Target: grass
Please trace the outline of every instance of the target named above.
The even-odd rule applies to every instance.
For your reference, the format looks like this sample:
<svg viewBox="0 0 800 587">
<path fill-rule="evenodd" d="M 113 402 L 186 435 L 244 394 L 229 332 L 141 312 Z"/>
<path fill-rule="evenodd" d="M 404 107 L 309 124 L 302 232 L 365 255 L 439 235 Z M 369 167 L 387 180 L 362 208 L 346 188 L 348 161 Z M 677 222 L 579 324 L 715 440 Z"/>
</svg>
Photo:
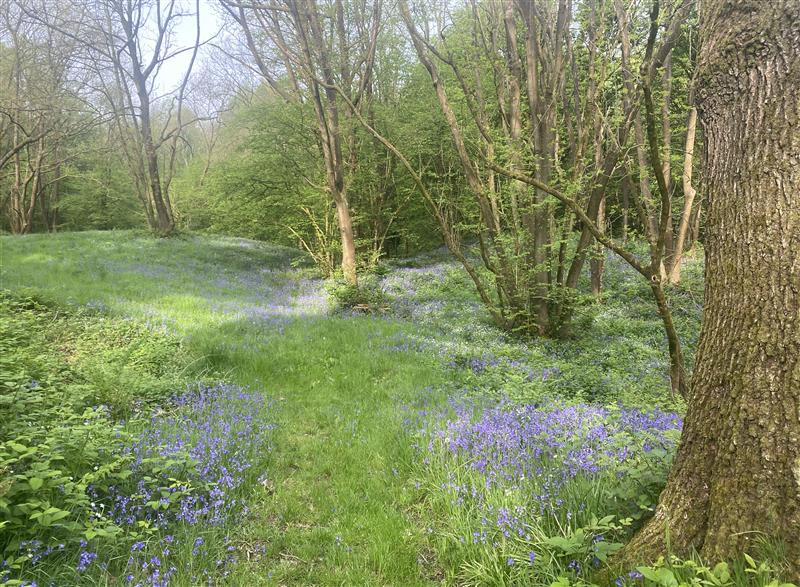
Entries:
<svg viewBox="0 0 800 587">
<path fill-rule="evenodd" d="M 436 361 L 384 350 L 382 342 L 409 331 L 409 325 L 367 317 L 324 317 L 325 300 L 318 284 L 287 266 L 297 256 L 292 250 L 229 239 L 191 237 L 166 241 L 121 231 L 2 239 L 2 287 L 33 294 L 67 305 L 85 305 L 147 320 L 155 328 L 178 332 L 195 355 L 234 382 L 267 392 L 275 401 L 275 452 L 269 470 L 269 482 L 255 492 L 248 517 L 237 530 L 235 539 L 252 563 L 237 566 L 227 584 L 306 584 L 333 585 L 426 584 L 426 569 L 418 554 L 424 550 L 424 531 L 406 515 L 406 503 L 415 498 L 406 491 L 411 450 L 400 441 L 402 430 L 397 405 L 411 400 L 420 389 L 443 382 L 446 372 Z"/>
<path fill-rule="evenodd" d="M 323 284 L 295 250 L 238 239 L 189 235 L 166 240 L 135 232 L 90 232 L 1 238 L 0 287 L 70 308 L 90 308 L 100 312 L 88 325 L 107 317 L 133 317 L 153 335 L 179 341 L 183 378 L 219 377 L 262 393 L 269 403 L 256 425 L 273 428 L 263 474 L 240 489 L 248 506 L 230 524 L 206 535 L 219 553 L 232 548 L 238 563 L 210 575 L 211 585 L 352 585 L 515 584 L 575 578 L 569 556 L 553 555 L 551 569 L 526 571 L 527 543 L 500 547 L 488 542 L 465 544 L 472 532 L 488 530 L 477 507 L 453 503 L 454 487 L 480 486 L 483 473 L 471 469 L 472 456 L 453 453 L 437 440 L 454 420 L 447 401 L 463 401 L 472 411 L 460 411 L 461 425 L 484 418 L 504 397 L 513 419 L 515 405 L 552 403 L 552 399 L 680 410 L 682 406 L 667 395 L 665 341 L 646 286 L 616 261 L 610 259 L 603 305 L 586 304 L 580 311 L 575 337 L 569 341 L 515 340 L 491 327 L 464 273 L 440 252 L 399 264 L 377 283 L 389 301 L 390 314 L 366 316 L 333 312 Z M 691 359 L 701 313 L 702 266 L 691 262 L 684 272 L 686 285 L 671 292 L 677 322 Z M 537 549 L 547 544 L 546 531 L 572 541 L 578 528 L 561 512 L 535 533 Z M 185 545 L 170 585 L 197 584 L 192 572 L 195 550 Z M 490 507 L 526 496 L 524 485 L 497 486 L 485 494 Z M 597 483 L 580 476 L 570 490 L 577 496 L 595 492 L 595 503 L 602 503 Z M 93 370 L 79 364 L 107 388 L 101 366 L 114 358 L 98 351 Z M 87 574 L 80 579 L 87 584 L 122 584 L 119 577 Z M 95 332 L 78 351 L 91 359 L 92 344 L 103 350 L 107 344 Z M 605 522 L 604 533 L 625 535 L 615 522 Z M 580 523 L 592 526 L 588 511 Z M 616 430 L 617 443 L 628 433 Z M 547 558 L 540 549 L 537 565 Z"/>
</svg>

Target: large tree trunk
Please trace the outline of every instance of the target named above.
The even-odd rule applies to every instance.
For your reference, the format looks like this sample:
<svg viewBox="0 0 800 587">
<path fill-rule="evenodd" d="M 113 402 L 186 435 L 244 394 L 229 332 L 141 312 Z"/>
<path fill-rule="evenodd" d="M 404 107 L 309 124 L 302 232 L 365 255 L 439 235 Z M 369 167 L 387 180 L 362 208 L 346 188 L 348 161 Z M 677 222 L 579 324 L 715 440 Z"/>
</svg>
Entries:
<svg viewBox="0 0 800 587">
<path fill-rule="evenodd" d="M 623 562 L 647 558 L 663 551 L 667 539 L 672 551 L 686 555 L 694 548 L 711 561 L 734 556 L 751 547 L 757 538 L 765 536 L 784 541 L 793 579 L 800 578 L 800 169 L 800 4 L 795 0 L 705 0 L 701 17 L 702 50 L 699 63 L 698 110 L 705 136 L 707 215 L 705 314 L 682 440 L 671 475 L 653 518 L 622 553 Z"/>
</svg>

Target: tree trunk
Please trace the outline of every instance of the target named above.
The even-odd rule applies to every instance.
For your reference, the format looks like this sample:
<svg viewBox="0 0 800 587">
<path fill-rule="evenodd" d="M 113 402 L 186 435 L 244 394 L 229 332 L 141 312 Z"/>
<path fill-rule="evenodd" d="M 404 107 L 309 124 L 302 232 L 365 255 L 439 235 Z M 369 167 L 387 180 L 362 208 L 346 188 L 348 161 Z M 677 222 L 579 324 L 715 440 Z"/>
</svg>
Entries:
<svg viewBox="0 0 800 587">
<path fill-rule="evenodd" d="M 702 49 L 699 62 L 698 111 L 705 138 L 708 217 L 705 311 L 683 435 L 671 476 L 652 519 L 621 553 L 622 562 L 646 559 L 664 551 L 668 539 L 671 551 L 687 556 L 694 548 L 710 561 L 733 557 L 749 549 L 760 536 L 784 542 L 792 579 L 800 579 L 800 221 L 800 99 L 800 4 L 795 0 L 705 0 L 701 16 Z"/>
<path fill-rule="evenodd" d="M 161 236 L 168 236 L 174 231 L 174 224 L 171 211 L 169 207 L 169 200 L 165 199 L 165 195 L 162 191 L 162 185 L 157 150 L 153 140 L 150 116 L 150 102 L 144 78 L 139 75 L 137 85 L 141 110 L 140 132 L 146 164 L 148 191 L 153 214 L 153 222 L 150 227 Z"/>
<path fill-rule="evenodd" d="M 682 256 L 686 243 L 689 226 L 692 215 L 692 207 L 696 192 L 692 184 L 692 174 L 697 115 L 697 109 L 693 105 L 690 111 L 687 126 L 687 132 L 684 153 L 684 167 L 682 179 L 684 198 L 684 204 L 679 223 L 677 238 L 675 244 L 673 254 L 670 261 L 668 281 L 676 285 L 680 281 Z"/>
<path fill-rule="evenodd" d="M 668 192 L 672 194 L 671 159 L 671 127 L 670 112 L 672 88 L 672 57 L 670 52 L 664 61 L 662 111 L 662 170 L 666 183 Z M 664 257 L 665 268 L 663 276 L 668 278 L 675 250 L 672 216 L 670 213 L 670 220 L 668 229 L 665 234 L 665 246 Z M 665 11 L 669 11 L 669 2 L 665 2 Z"/>
<path fill-rule="evenodd" d="M 59 218 L 59 208 L 61 196 L 61 186 L 62 182 L 61 175 L 61 165 L 57 164 L 55 171 L 56 177 L 52 187 L 52 190 L 50 198 L 50 216 L 49 214 L 50 224 L 47 231 L 55 233 L 58 230 Z"/>
<path fill-rule="evenodd" d="M 336 202 L 337 220 L 340 233 L 342 252 L 342 260 L 341 265 L 345 279 L 348 283 L 357 284 L 356 254 L 355 241 L 352 219 L 347 200 L 340 197 Z"/>
<path fill-rule="evenodd" d="M 622 229 L 621 240 L 623 243 L 627 243 L 628 238 L 629 224 L 630 195 L 632 191 L 632 184 L 629 173 L 626 172 L 622 179 L 620 188 L 622 204 Z"/>
<path fill-rule="evenodd" d="M 693 252 L 696 243 L 700 237 L 700 227 L 702 211 L 702 201 L 701 199 L 693 209 L 691 215 L 689 225 L 689 229 L 687 237 L 687 242 L 684 249 L 688 252 Z"/>
<path fill-rule="evenodd" d="M 601 243 L 596 243 L 594 255 L 590 261 L 590 277 L 592 294 L 595 298 L 599 298 L 602 292 L 603 276 L 604 270 L 605 248 Z M 605 232 L 606 226 L 605 217 L 606 213 L 605 208 L 605 198 L 600 203 L 596 220 L 597 227 L 601 232 Z"/>
</svg>

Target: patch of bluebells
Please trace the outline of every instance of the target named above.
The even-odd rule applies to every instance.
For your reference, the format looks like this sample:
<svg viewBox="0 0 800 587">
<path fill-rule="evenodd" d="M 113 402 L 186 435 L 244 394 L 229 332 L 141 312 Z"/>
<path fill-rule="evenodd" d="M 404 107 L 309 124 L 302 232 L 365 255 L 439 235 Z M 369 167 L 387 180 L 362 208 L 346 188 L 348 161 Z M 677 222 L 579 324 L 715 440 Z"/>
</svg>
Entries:
<svg viewBox="0 0 800 587">
<path fill-rule="evenodd" d="M 263 475 L 264 458 L 271 450 L 271 431 L 275 426 L 264 421 L 271 404 L 261 393 L 226 383 L 198 385 L 175 397 L 166 409 L 153 416 L 134 444 L 123 450 L 130 459 L 131 476 L 129 484 L 88 488 L 96 522 L 109 521 L 121 528 L 137 531 L 144 525 L 152 531 L 148 539 L 134 541 L 121 576 L 126 578 L 126 584 L 139 587 L 166 587 L 179 569 L 172 563 L 179 540 L 169 529 L 178 525 L 184 528 L 195 527 L 198 531 L 223 524 L 248 511 L 240 490 L 254 484 L 253 479 Z M 97 543 L 81 540 L 74 571 L 80 574 L 90 573 L 94 568 L 105 570 L 112 561 L 103 560 L 103 552 Z M 43 559 L 52 554 L 65 551 L 65 543 L 47 545 L 38 540 L 20 542 L 19 552 L 29 558 L 27 563 L 34 572 Z M 228 567 L 235 562 L 235 548 L 229 547 L 227 555 L 211 564 L 214 576 L 227 576 Z M 192 556 L 210 554 L 201 535 L 192 544 Z M 0 585 L 12 579 L 11 573 L 0 568 Z"/>
<path fill-rule="evenodd" d="M 98 555 L 96 552 L 88 551 L 80 551 L 78 562 L 76 566 L 76 571 L 80 573 L 84 572 L 98 557 Z"/>
<path fill-rule="evenodd" d="M 405 424 L 414 437 L 413 441 L 426 478 L 437 480 L 430 490 L 443 499 L 452 512 L 451 519 L 467 521 L 468 527 L 450 528 L 461 544 L 494 554 L 509 567 L 527 559 L 533 568 L 537 551 L 544 547 L 542 537 L 552 533 L 565 535 L 587 523 L 593 513 L 599 518 L 611 512 L 590 511 L 598 503 L 586 504 L 584 496 L 594 491 L 573 489 L 588 484 L 625 484 L 628 472 L 644 460 L 666 470 L 682 425 L 682 419 L 675 413 L 600 406 L 554 400 L 545 406 L 518 404 L 502 401 L 485 406 L 466 396 L 450 398 L 446 409 L 436 408 L 430 394 L 424 394 L 418 405 L 409 408 Z M 595 555 L 604 535 L 596 535 L 591 542 L 587 559 L 564 561 L 566 570 L 578 575 L 599 563 Z"/>
<path fill-rule="evenodd" d="M 133 492 L 128 488 L 110 486 L 105 500 L 111 503 L 107 514 L 119 526 L 133 526 L 144 520 L 157 528 L 164 528 L 178 521 L 188 525 L 220 525 L 241 505 L 236 497 L 237 491 L 246 481 L 248 474 L 271 449 L 270 436 L 273 425 L 264 423 L 262 414 L 270 405 L 262 394 L 240 387 L 223 383 L 208 386 L 200 385 L 174 398 L 170 414 L 155 415 L 136 443 L 126 449 L 132 458 L 130 466 L 134 477 L 139 479 Z M 158 483 L 146 481 L 145 477 L 153 478 L 153 465 L 159 466 Z"/>
<path fill-rule="evenodd" d="M 175 398 L 172 404 L 176 409 L 171 414 L 155 416 L 135 446 L 130 447 L 133 471 L 147 471 L 152 462 L 176 461 L 173 467 L 161 473 L 161 485 L 156 488 L 140 479 L 135 493 L 111 490 L 112 505 L 110 513 L 117 524 L 130 527 L 144 520 L 157 528 L 166 529 L 175 523 L 202 528 L 221 525 L 238 511 L 245 512 L 247 507 L 237 499 L 237 490 L 243 487 L 258 464 L 271 449 L 270 432 L 273 426 L 264 423 L 262 413 L 270 405 L 262 394 L 237 386 L 220 383 L 212 386 L 198 386 Z M 169 561 L 177 541 L 173 534 L 167 534 L 158 545 L 148 547 L 142 540 L 133 544 L 128 564 L 130 583 L 138 585 L 166 586 L 177 570 Z M 203 536 L 198 536 L 192 542 L 192 556 L 206 554 Z M 217 561 L 219 567 L 234 563 L 235 557 L 230 553 L 224 560 Z M 185 482 L 169 482 L 176 477 L 185 478 Z M 188 471 L 181 470 L 186 462 L 191 465 Z M 224 576 L 228 572 L 218 568 Z"/>
<path fill-rule="evenodd" d="M 556 404 L 544 409 L 536 405 L 515 405 L 503 402 L 486 409 L 476 419 L 471 403 L 453 404 L 454 415 L 431 423 L 429 428 L 422 430 L 428 436 L 427 452 L 432 453 L 443 448 L 451 457 L 467 463 L 470 468 L 481 474 L 484 487 L 489 488 L 496 486 L 517 489 L 532 479 L 536 479 L 540 490 L 534 497 L 542 511 L 560 507 L 559 488 L 578 475 L 591 476 L 615 468 L 639 455 L 657 448 L 671 450 L 677 437 L 669 432 L 680 430 L 682 422 L 678 414 L 658 411 L 644 412 L 639 410 L 619 408 L 612 409 L 584 404 Z"/>
<path fill-rule="evenodd" d="M 128 448 L 132 457 L 131 469 L 139 479 L 134 492 L 112 487 L 107 494 L 111 503 L 109 514 L 117 525 L 133 527 L 143 521 L 164 532 L 175 524 L 204 528 L 222 525 L 238 514 L 246 513 L 247 507 L 238 496 L 260 470 L 265 455 L 271 452 L 271 431 L 275 426 L 264 421 L 264 413 L 272 404 L 260 393 L 225 383 L 198 385 L 173 399 L 170 413 L 154 416 L 136 444 Z M 157 545 L 147 545 L 142 540 L 133 544 L 127 566 L 129 583 L 139 586 L 164 587 L 178 570 L 170 561 L 178 541 L 173 534 L 166 534 Z M 217 561 L 214 571 L 224 577 L 228 574 L 226 567 L 236 561 L 230 548 L 227 556 Z M 145 482 L 145 475 L 151 474 L 153 462 L 169 464 L 159 474 L 158 483 Z M 197 536 L 192 544 L 192 556 L 206 554 L 203 536 Z"/>
</svg>

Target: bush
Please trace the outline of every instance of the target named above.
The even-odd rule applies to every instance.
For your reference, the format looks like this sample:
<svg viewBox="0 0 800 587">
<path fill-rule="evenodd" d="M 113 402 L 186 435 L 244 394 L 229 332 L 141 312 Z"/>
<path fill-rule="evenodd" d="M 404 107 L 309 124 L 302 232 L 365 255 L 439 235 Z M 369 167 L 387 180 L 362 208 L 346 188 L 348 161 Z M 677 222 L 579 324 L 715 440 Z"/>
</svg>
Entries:
<svg viewBox="0 0 800 587">
<path fill-rule="evenodd" d="M 34 300 L 0 296 L 0 530 L 0 585 L 20 585 L 45 578 L 67 584 L 108 581 L 110 576 L 128 575 L 141 584 L 160 585 L 182 566 L 173 554 L 181 544 L 192 552 L 191 561 L 202 552 L 208 556 L 207 570 L 220 571 L 219 560 L 228 560 L 223 539 L 200 549 L 195 538 L 227 523 L 244 507 L 244 494 L 257 485 L 270 453 L 271 424 L 264 424 L 270 404 L 261 394 L 226 384 L 194 384 L 187 390 L 188 357 L 177 338 L 133 322 L 81 311 L 65 312 Z M 153 567 L 153 560 L 163 561 L 164 568 Z M 203 566 L 193 563 L 194 572 Z"/>
<path fill-rule="evenodd" d="M 335 309 L 339 311 L 350 311 L 369 314 L 376 313 L 386 313 L 389 309 L 389 301 L 376 276 L 368 275 L 361 277 L 357 286 L 338 278 L 329 281 L 326 285 L 326 290 L 333 300 Z"/>
</svg>

